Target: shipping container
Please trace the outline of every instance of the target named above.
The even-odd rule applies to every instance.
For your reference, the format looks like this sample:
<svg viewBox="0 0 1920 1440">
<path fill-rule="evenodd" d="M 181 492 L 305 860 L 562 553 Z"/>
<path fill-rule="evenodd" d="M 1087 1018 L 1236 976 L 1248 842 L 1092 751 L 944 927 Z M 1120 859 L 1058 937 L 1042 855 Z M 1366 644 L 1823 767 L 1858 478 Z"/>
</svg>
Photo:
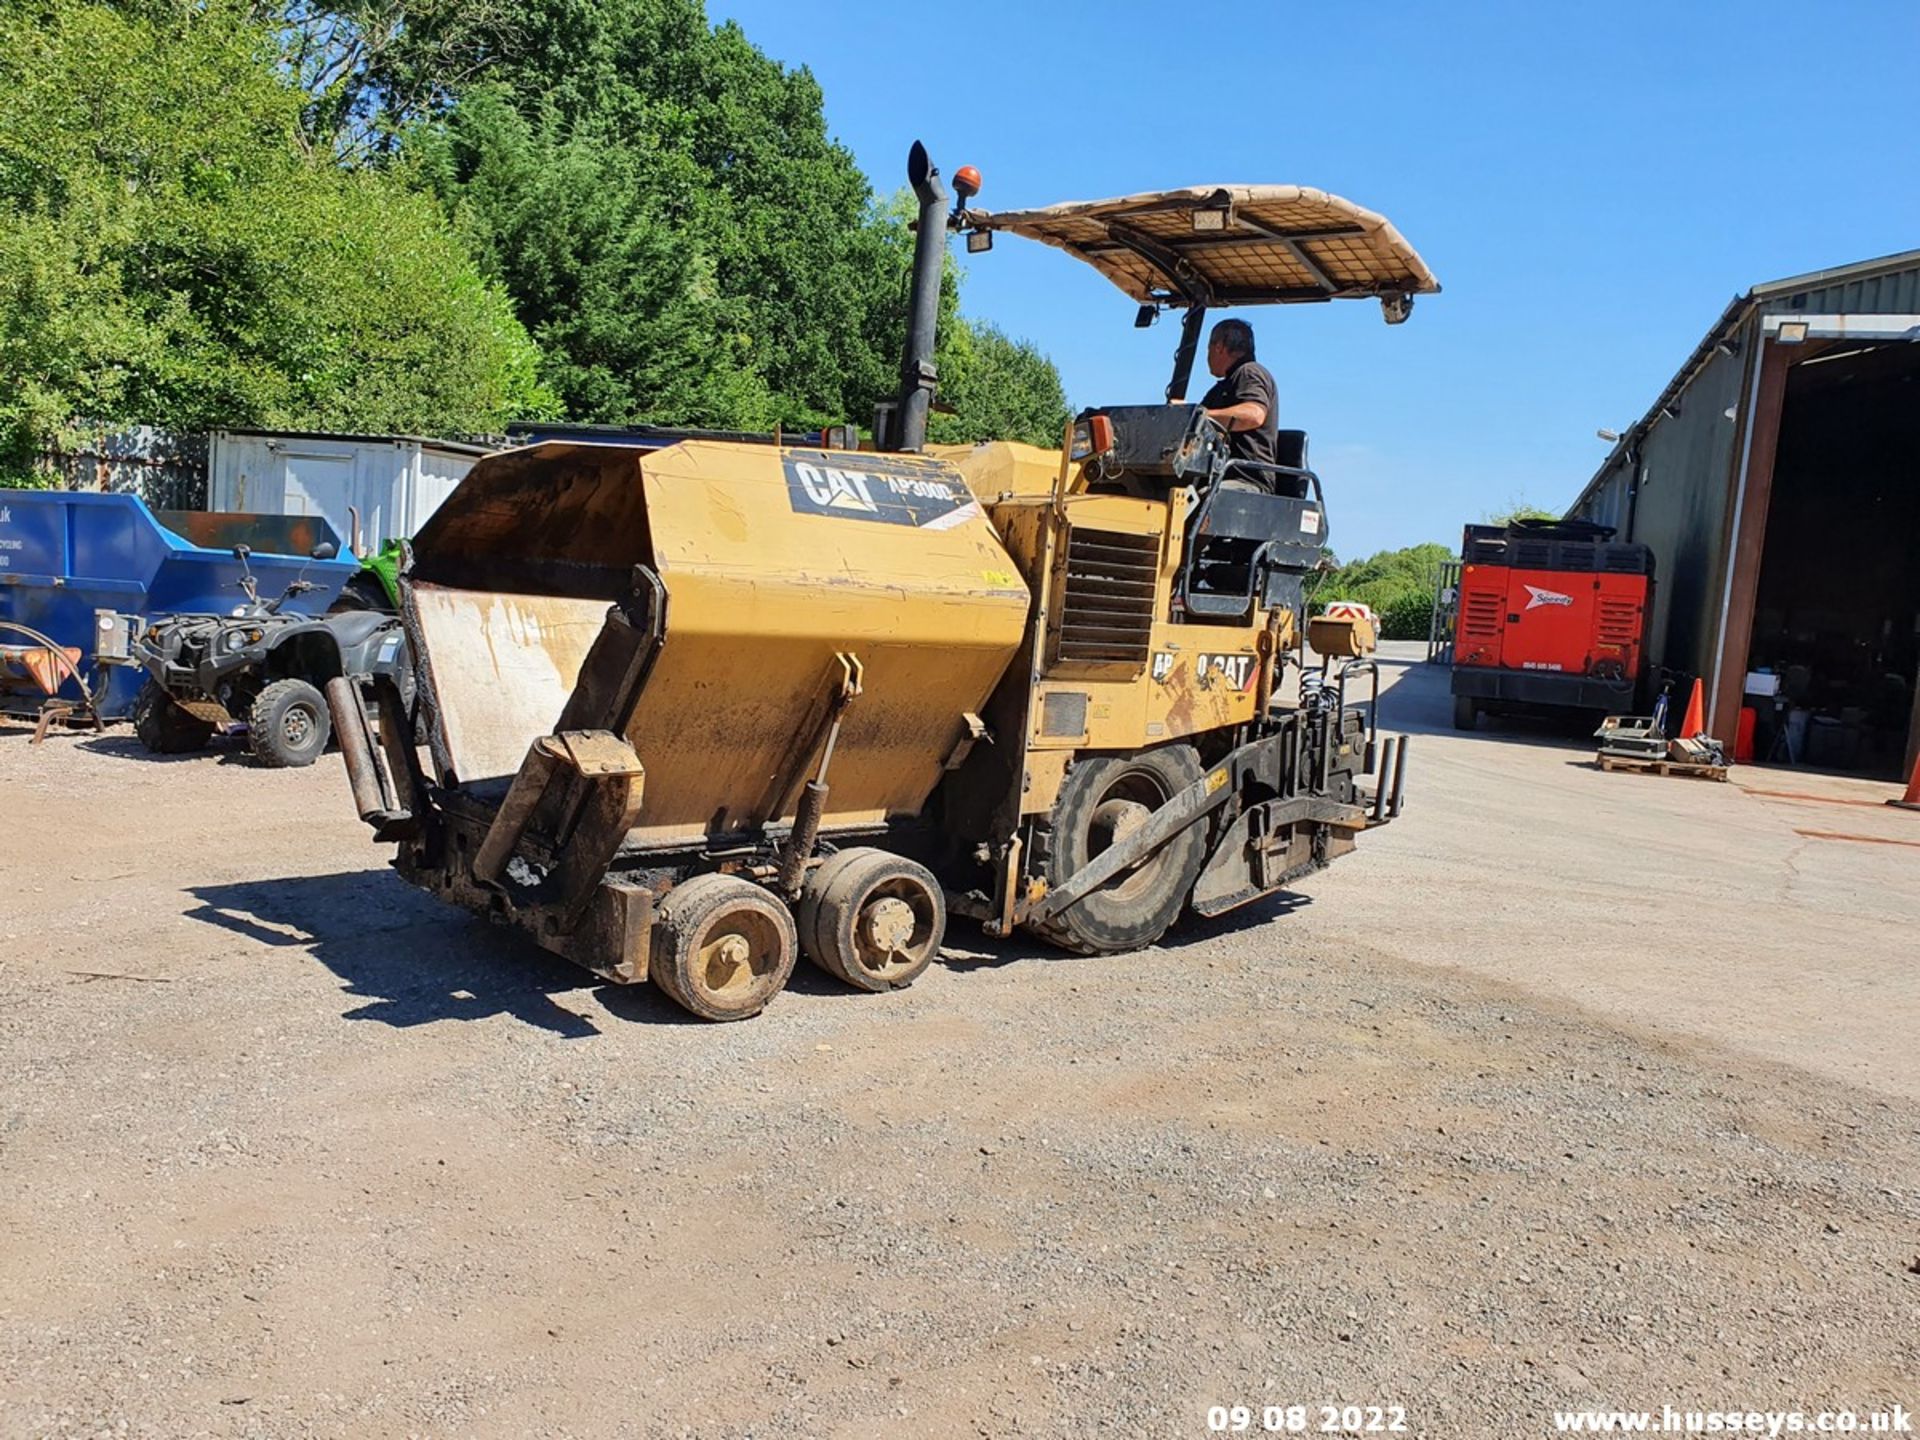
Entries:
<svg viewBox="0 0 1920 1440">
<path fill-rule="evenodd" d="M 222 430 L 211 438 L 209 509 L 325 517 L 363 553 L 377 549 L 385 541 L 413 536 L 489 447 L 417 437 Z"/>
</svg>

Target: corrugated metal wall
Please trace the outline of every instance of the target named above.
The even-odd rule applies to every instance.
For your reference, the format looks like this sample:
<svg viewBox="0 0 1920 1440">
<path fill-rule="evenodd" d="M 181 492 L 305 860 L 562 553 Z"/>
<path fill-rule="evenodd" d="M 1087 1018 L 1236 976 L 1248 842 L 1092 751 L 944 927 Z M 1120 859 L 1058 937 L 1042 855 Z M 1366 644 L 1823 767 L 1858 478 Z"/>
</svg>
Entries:
<svg viewBox="0 0 1920 1440">
<path fill-rule="evenodd" d="M 1766 313 L 1895 314 L 1920 314 L 1920 266 L 1801 290 L 1779 285 L 1757 287 L 1755 296 Z"/>
<path fill-rule="evenodd" d="M 1655 664 L 1701 676 L 1708 674 L 1717 640 L 1736 446 L 1741 437 L 1749 359 L 1755 349 L 1750 337 L 1735 355 L 1716 354 L 1680 397 L 1680 416 L 1656 422 L 1643 442 L 1640 491 L 1635 511 L 1633 537 L 1653 546 L 1658 567 L 1650 654 Z"/>
<path fill-rule="evenodd" d="M 476 462 L 475 456 L 423 446 L 417 451 L 415 489 L 410 508 L 418 520 L 405 534 L 409 536 L 417 532 L 424 520 L 448 497 Z"/>
<path fill-rule="evenodd" d="M 1743 412 L 1750 343 L 1742 343 L 1735 355 L 1716 353 L 1677 398 L 1678 415 L 1662 415 L 1611 456 L 1597 483 L 1591 486 L 1573 513 L 1616 528 L 1622 538 L 1651 545 L 1658 568 L 1647 655 L 1651 664 L 1704 676 L 1712 660 L 1725 575 L 1723 550 L 1735 453 L 1742 427 L 1737 417 Z"/>
<path fill-rule="evenodd" d="M 1633 473 L 1632 463 L 1625 453 L 1605 464 L 1599 478 L 1568 515 L 1612 527 L 1623 540 L 1629 538 L 1628 525 Z"/>
</svg>

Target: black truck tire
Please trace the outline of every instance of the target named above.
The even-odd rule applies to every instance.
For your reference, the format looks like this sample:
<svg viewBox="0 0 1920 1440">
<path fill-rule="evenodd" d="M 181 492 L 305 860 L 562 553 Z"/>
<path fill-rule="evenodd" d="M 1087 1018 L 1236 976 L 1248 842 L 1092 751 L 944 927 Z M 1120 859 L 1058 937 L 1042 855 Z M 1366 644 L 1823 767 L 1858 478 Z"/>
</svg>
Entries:
<svg viewBox="0 0 1920 1440">
<path fill-rule="evenodd" d="M 189 753 L 204 748 L 212 738 L 215 728 L 213 724 L 190 713 L 177 704 L 156 681 L 149 679 L 138 693 L 131 711 L 131 719 L 137 736 L 149 752 L 157 754 Z"/>
<path fill-rule="evenodd" d="M 1076 761 L 1068 773 L 1048 821 L 1036 836 L 1041 870 L 1050 887 L 1061 884 L 1163 804 L 1202 778 L 1203 768 L 1192 746 L 1176 744 L 1127 756 L 1095 756 Z M 1205 821 L 1187 826 L 1132 872 L 1124 872 L 1051 919 L 1028 927 L 1051 944 L 1083 954 L 1119 953 L 1149 946 L 1160 938 L 1180 914 L 1205 858 Z"/>
<path fill-rule="evenodd" d="M 305 680 L 285 679 L 268 684 L 255 699 L 248 716 L 248 740 L 250 752 L 261 765 L 276 768 L 293 768 L 311 765 L 324 751 L 330 738 L 331 718 L 323 693 Z"/>
<path fill-rule="evenodd" d="M 1456 730 L 1469 731 L 1476 729 L 1479 716 L 1479 705 L 1475 697 L 1464 695 L 1456 695 L 1453 699 L 1453 725 Z"/>
</svg>

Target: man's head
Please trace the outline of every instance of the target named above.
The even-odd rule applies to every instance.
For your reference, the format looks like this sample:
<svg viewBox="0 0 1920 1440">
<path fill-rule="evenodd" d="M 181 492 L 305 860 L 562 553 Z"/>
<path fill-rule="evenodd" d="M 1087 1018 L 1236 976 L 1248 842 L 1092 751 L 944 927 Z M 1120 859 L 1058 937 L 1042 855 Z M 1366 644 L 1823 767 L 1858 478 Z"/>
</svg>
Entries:
<svg viewBox="0 0 1920 1440">
<path fill-rule="evenodd" d="M 1209 373 L 1217 377 L 1224 377 L 1238 362 L 1255 359 L 1255 344 L 1252 328 L 1247 322 L 1237 319 L 1226 319 L 1217 323 L 1210 332 L 1207 356 Z"/>
</svg>

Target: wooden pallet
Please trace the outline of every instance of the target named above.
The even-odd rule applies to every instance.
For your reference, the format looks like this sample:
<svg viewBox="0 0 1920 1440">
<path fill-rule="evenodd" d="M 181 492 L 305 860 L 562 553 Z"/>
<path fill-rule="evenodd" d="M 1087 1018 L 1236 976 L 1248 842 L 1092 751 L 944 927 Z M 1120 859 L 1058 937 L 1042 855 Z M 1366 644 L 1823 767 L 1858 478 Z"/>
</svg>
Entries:
<svg viewBox="0 0 1920 1440">
<path fill-rule="evenodd" d="M 1601 754 L 1595 758 L 1599 769 L 1605 772 L 1617 771 L 1682 777 L 1724 782 L 1729 780 L 1729 766 L 1667 760 L 1639 759 Z"/>
</svg>

